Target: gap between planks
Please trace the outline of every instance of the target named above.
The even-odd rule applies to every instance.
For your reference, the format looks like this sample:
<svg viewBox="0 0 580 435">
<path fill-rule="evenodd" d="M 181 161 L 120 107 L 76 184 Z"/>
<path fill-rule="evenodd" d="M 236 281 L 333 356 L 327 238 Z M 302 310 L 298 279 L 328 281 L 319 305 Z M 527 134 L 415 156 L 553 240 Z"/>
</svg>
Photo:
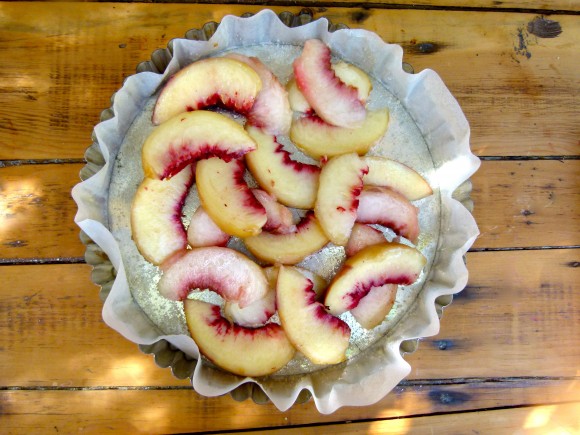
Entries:
<svg viewBox="0 0 580 435">
<path fill-rule="evenodd" d="M 506 7 L 502 8 L 486 6 L 459 6 L 393 3 L 389 4 L 381 2 L 349 1 L 309 1 L 300 0 L 296 1 L 288 0 L 277 0 L 269 2 L 265 2 L 249 3 L 248 6 L 257 6 L 262 5 L 272 7 L 272 6 L 281 7 L 303 7 L 301 13 L 312 14 L 311 9 L 328 8 L 349 8 L 395 10 L 415 10 L 438 11 L 463 12 L 518 13 L 548 15 L 580 15 L 580 11 L 570 9 L 550 8 L 540 8 Z M 117 0 L 116 3 L 147 3 L 170 4 L 186 4 L 190 3 L 216 5 L 216 0 L 199 0 L 195 1 L 189 0 Z M 218 4 L 225 5 L 242 5 L 245 3 L 238 0 L 221 0 Z M 87 3 L 97 3 L 101 0 L 88 0 Z M 39 2 L 41 0 L 32 0 Z"/>
<path fill-rule="evenodd" d="M 449 416 L 465 414 L 472 414 L 484 411 L 487 412 L 496 411 L 516 410 L 535 409 L 546 406 L 580 405 L 580 402 L 574 401 L 562 401 L 564 402 L 528 404 L 512 406 L 504 406 L 480 408 L 465 410 L 460 410 L 445 412 L 438 412 L 417 414 L 407 417 L 400 417 L 398 416 L 379 418 L 349 420 L 332 422 L 325 422 L 305 424 L 298 424 L 287 427 L 267 427 L 243 429 L 235 429 L 214 431 L 192 432 L 193 433 L 202 433 L 207 435 L 220 434 L 246 433 L 250 434 L 254 433 L 278 433 L 291 431 L 293 434 L 295 430 L 304 429 L 313 429 L 321 427 L 338 427 L 342 425 L 349 425 L 353 426 L 368 423 L 377 423 L 382 421 L 403 420 L 416 420 L 421 418 L 443 416 Z M 432 427 L 430 433 L 434 433 Z M 473 431 L 475 434 L 480 432 Z M 385 433 L 381 431 L 376 433 Z"/>
<path fill-rule="evenodd" d="M 523 376 L 521 377 L 497 377 L 479 378 L 475 377 L 463 378 L 433 379 L 421 379 L 403 380 L 396 386 L 401 387 L 424 387 L 453 386 L 469 384 L 504 384 L 528 382 L 526 383 L 558 381 L 580 381 L 580 376 Z M 191 390 L 191 385 L 168 385 L 164 386 L 87 386 L 83 387 L 65 386 L 0 386 L 0 391 L 107 391 L 111 390 L 130 391 L 168 391 Z"/>
</svg>

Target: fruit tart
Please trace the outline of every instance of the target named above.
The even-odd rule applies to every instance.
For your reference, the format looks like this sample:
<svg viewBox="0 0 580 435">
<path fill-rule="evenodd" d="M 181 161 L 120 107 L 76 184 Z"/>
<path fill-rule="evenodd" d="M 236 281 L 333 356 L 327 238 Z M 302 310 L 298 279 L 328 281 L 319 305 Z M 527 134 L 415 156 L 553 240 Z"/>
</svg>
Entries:
<svg viewBox="0 0 580 435">
<path fill-rule="evenodd" d="M 194 390 L 208 397 L 239 390 L 247 381 L 259 386 L 279 409 L 288 409 L 304 389 L 312 396 L 320 412 L 329 413 L 344 405 L 365 405 L 379 400 L 411 370 L 401 354 L 411 340 L 438 332 L 437 310 L 466 285 L 467 271 L 462 258 L 478 233 L 470 212 L 451 195 L 472 175 L 480 163 L 469 151 L 469 129 L 459 107 L 436 74 L 428 70 L 413 75 L 402 70 L 402 48 L 387 44 L 371 32 L 343 29 L 331 32 L 324 18 L 293 29 L 281 22 L 288 16 L 264 11 L 250 18 L 225 17 L 210 41 L 173 40 L 167 67 L 130 76 L 115 97 L 112 116 L 95 127 L 96 145 L 103 161 L 92 176 L 74 188 L 73 195 L 80 209 L 75 221 L 109 258 L 116 272 L 102 312 L 105 322 L 129 339 L 147 347 L 164 340 L 173 347 L 167 351 L 175 374 L 191 377 Z"/>
</svg>

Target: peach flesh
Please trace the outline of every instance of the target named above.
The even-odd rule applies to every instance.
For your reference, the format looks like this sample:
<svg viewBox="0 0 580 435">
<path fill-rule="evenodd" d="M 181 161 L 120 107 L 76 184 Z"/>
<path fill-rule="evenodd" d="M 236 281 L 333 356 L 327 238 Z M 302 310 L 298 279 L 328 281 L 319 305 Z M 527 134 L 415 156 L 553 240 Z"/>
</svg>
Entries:
<svg viewBox="0 0 580 435">
<path fill-rule="evenodd" d="M 352 230 L 347 244 L 345 248 L 345 253 L 347 257 L 352 256 L 368 246 L 385 242 L 385 238 L 382 232 L 368 225 L 359 223 L 355 223 Z"/>
<path fill-rule="evenodd" d="M 262 85 L 260 78 L 252 68 L 237 60 L 224 58 L 207 58 L 193 63 L 185 67 L 172 76 L 164 86 L 157 100 L 152 116 L 152 122 L 156 125 L 160 125 L 178 114 L 214 106 L 224 107 L 242 113 L 247 113 L 253 105 Z"/>
<path fill-rule="evenodd" d="M 219 157 L 226 161 L 239 158 L 256 148 L 256 144 L 239 124 L 223 115 L 207 111 L 196 111 L 181 114 L 170 119 L 154 129 L 144 142 L 142 150 L 142 163 L 145 176 L 149 178 L 162 179 L 170 177 L 187 165 L 201 159 L 212 157 Z"/>
<path fill-rule="evenodd" d="M 288 98 L 288 94 L 275 75 L 256 57 L 248 57 L 235 53 L 225 56 L 244 63 L 254 69 L 259 76 L 262 82 L 262 88 L 257 96 L 253 106 L 247 111 L 247 123 L 263 129 L 269 133 L 274 135 L 287 134 L 291 125 L 292 113 Z"/>
<path fill-rule="evenodd" d="M 331 67 L 331 50 L 322 42 L 314 39 L 306 41 L 301 55 L 295 60 L 293 65 L 296 82 L 299 89 L 317 114 L 328 123 L 333 125 L 350 128 L 355 128 L 362 124 L 366 116 L 365 108 L 358 98 L 358 92 L 355 88 L 345 85 L 335 74 Z"/>
<path fill-rule="evenodd" d="M 335 364 L 344 360 L 350 337 L 350 329 L 347 324 L 338 318 L 328 313 L 320 302 L 316 302 L 316 295 L 313 289 L 313 283 L 293 267 L 281 267 L 279 271 L 278 280 L 276 289 L 279 317 L 289 339 L 294 345 L 299 350 L 311 361 L 316 364 Z"/>
<path fill-rule="evenodd" d="M 181 220 L 182 211 L 188 192 L 194 181 L 194 172 L 191 167 L 186 167 L 171 180 L 158 180 L 145 178 L 140 185 L 135 195 L 131 208 L 131 224 L 134 241 L 140 252 L 151 263 L 158 265 L 177 252 L 187 247 L 187 236 Z"/>
<path fill-rule="evenodd" d="M 187 324 L 192 337 L 199 347 L 202 354 L 219 367 L 232 373 L 242 376 L 264 376 L 275 372 L 287 364 L 295 354 L 295 350 L 289 341 L 283 329 L 278 324 L 270 323 L 258 328 L 247 328 L 231 323 L 221 315 L 221 311 L 219 306 L 200 301 L 187 299 L 184 304 L 184 308 Z"/>
<path fill-rule="evenodd" d="M 361 299 L 368 294 L 371 288 L 386 284 L 409 285 L 415 282 L 419 276 L 426 262 L 426 258 L 416 249 L 402 244 L 385 242 L 367 247 L 352 257 L 347 258 L 342 268 L 334 277 L 328 288 L 325 299 L 325 304 L 329 309 L 330 313 L 337 315 L 356 307 Z"/>
<path fill-rule="evenodd" d="M 226 162 L 217 158 L 212 158 L 199 161 L 197 165 L 196 178 L 198 192 L 201 203 L 214 222 L 225 232 L 231 235 L 239 237 L 246 237 L 259 234 L 267 220 L 266 211 L 254 195 L 244 179 L 245 167 L 242 160 L 237 160 Z"/>
<path fill-rule="evenodd" d="M 388 284 L 406 285 L 410 285 L 416 280 L 416 276 L 407 274 L 403 274 L 395 276 L 385 274 L 377 276 L 373 279 L 367 280 L 359 283 L 347 294 L 343 298 L 347 303 L 347 310 L 350 310 L 358 306 L 360 300 L 366 296 L 372 288 Z"/>
<path fill-rule="evenodd" d="M 220 246 L 226 246 L 230 238 L 230 235 L 221 230 L 202 207 L 203 206 L 199 206 L 192 216 L 187 233 L 187 239 L 191 247 Z"/>
<path fill-rule="evenodd" d="M 298 263 L 308 256 L 318 251 L 328 243 L 328 239 L 325 235 L 318 221 L 312 212 L 308 212 L 296 226 L 296 231 L 292 233 L 282 234 L 272 233 L 265 231 L 255 236 L 243 239 L 247 249 L 256 257 L 266 263 L 271 264 L 294 264 Z"/>
<path fill-rule="evenodd" d="M 250 171 L 259 184 L 261 188 L 274 195 L 280 203 L 292 207 L 303 209 L 308 209 L 313 207 L 315 200 L 320 170 L 318 166 L 304 163 L 293 160 L 289 152 L 285 150 L 282 144 L 278 143 L 275 136 L 267 134 L 260 129 L 250 126 L 245 127 L 251 138 L 255 140 L 258 146 L 256 150 L 246 154 L 245 158 Z"/>
<path fill-rule="evenodd" d="M 356 221 L 360 223 L 373 224 L 378 224 L 390 228 L 398 235 L 406 238 L 416 244 L 419 234 L 418 209 L 414 206 L 401 194 L 389 188 L 372 186 L 367 186 L 362 191 L 360 195 Z"/>
<path fill-rule="evenodd" d="M 177 258 L 172 258 L 162 265 L 163 273 L 158 285 L 158 289 L 161 295 L 171 300 L 184 300 L 191 291 L 197 289 L 211 289 L 227 300 L 237 302 L 244 307 L 265 296 L 268 290 L 268 283 L 262 269 L 243 254 L 228 248 L 218 247 L 193 248 Z"/>
</svg>

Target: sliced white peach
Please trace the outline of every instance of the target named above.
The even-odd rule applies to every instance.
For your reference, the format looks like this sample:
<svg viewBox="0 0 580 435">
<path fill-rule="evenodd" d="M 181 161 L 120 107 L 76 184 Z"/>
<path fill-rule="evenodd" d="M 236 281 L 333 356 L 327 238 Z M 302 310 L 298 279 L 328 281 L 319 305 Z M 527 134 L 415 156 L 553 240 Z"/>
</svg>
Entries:
<svg viewBox="0 0 580 435">
<path fill-rule="evenodd" d="M 299 89 L 295 79 L 291 78 L 287 83 L 286 88 L 288 95 L 290 106 L 293 111 L 303 113 L 310 114 L 314 113 L 312 108 L 302 93 Z"/>
<path fill-rule="evenodd" d="M 331 67 L 331 50 L 320 40 L 313 39 L 305 42 L 301 55 L 294 61 L 293 66 L 295 79 L 299 89 L 303 94 L 310 105 L 320 118 L 332 125 L 348 128 L 356 128 L 362 125 L 367 115 L 363 104 L 358 98 L 358 92 L 354 88 L 343 83 L 335 74 Z"/>
<path fill-rule="evenodd" d="M 306 154 L 317 159 L 325 156 L 329 157 L 346 153 L 355 152 L 361 155 L 367 153 L 370 148 L 382 138 L 388 128 L 389 114 L 387 108 L 369 112 L 362 126 L 354 129 L 350 129 L 333 126 L 314 116 L 305 116 L 294 120 L 290 132 L 290 139 Z"/>
<path fill-rule="evenodd" d="M 241 326 L 248 327 L 258 327 L 264 325 L 272 316 L 276 311 L 276 296 L 275 287 L 271 287 L 267 294 L 262 298 L 243 308 L 237 302 L 230 302 L 226 301 L 223 308 L 224 315 L 231 321 Z"/>
<path fill-rule="evenodd" d="M 328 288 L 324 303 L 332 314 L 337 315 L 341 314 L 356 307 L 361 299 L 367 295 L 371 288 L 389 284 L 409 285 L 416 281 L 426 263 L 425 257 L 417 250 L 411 247 L 396 243 L 383 243 L 368 247 L 346 260 L 340 271 L 335 275 Z"/>
<path fill-rule="evenodd" d="M 353 65 L 341 61 L 331 65 L 331 67 L 338 78 L 344 83 L 356 89 L 358 94 L 358 99 L 364 104 L 368 98 L 372 89 L 372 84 L 368 76 L 365 72 Z M 308 102 L 298 87 L 293 77 L 288 83 L 286 87 L 291 108 L 295 111 L 305 113 L 311 113 L 313 110 Z"/>
<path fill-rule="evenodd" d="M 264 230 L 280 233 L 290 233 L 296 230 L 291 210 L 278 202 L 274 196 L 260 189 L 252 189 L 253 194 L 266 211 L 267 220 L 263 227 Z"/>
<path fill-rule="evenodd" d="M 259 184 L 261 188 L 275 196 L 279 202 L 288 206 L 303 209 L 311 209 L 314 205 L 317 191 L 320 168 L 316 166 L 292 160 L 288 151 L 284 150 L 283 146 L 277 142 L 274 136 L 264 133 L 261 129 L 246 125 L 247 132 L 257 144 L 257 149 L 245 155 L 246 162 L 250 171 Z"/>
<path fill-rule="evenodd" d="M 307 357 L 313 364 L 336 364 L 345 360 L 350 337 L 350 329 L 346 323 L 328 313 L 320 302 L 316 301 L 312 282 L 298 271 L 291 267 L 281 267 L 278 276 L 276 292 L 277 298 L 278 312 L 282 326 L 288 337 L 295 347 Z"/>
<path fill-rule="evenodd" d="M 247 119 L 250 124 L 261 128 L 270 134 L 275 135 L 284 135 L 288 134 L 292 118 L 292 113 L 286 89 L 282 86 L 276 76 L 256 57 L 248 57 L 233 52 L 225 57 L 240 61 L 253 68 L 259 76 L 262 82 L 262 88 L 247 115 Z"/>
<path fill-rule="evenodd" d="M 225 116 L 217 113 L 206 111 L 195 111 L 176 116 L 165 122 L 154 130 L 148 137 L 143 145 L 142 154 L 143 169 L 146 177 L 161 179 L 170 177 L 178 172 L 184 167 L 197 160 L 210 157 L 218 157 L 228 160 L 239 158 L 256 148 L 256 144 L 239 124 Z"/>
<path fill-rule="evenodd" d="M 233 160 L 228 162 L 215 157 L 198 161 L 196 168 L 196 183 L 201 204 L 214 222 L 225 232 L 231 235 L 239 237 L 246 237 L 259 234 L 267 219 L 266 211 L 255 197 L 243 178 L 245 167 L 242 160 Z"/>
<path fill-rule="evenodd" d="M 170 180 L 158 180 L 147 178 L 143 180 L 136 192 L 131 208 L 131 226 L 132 236 L 139 251 L 149 262 L 158 265 L 177 252 L 187 247 L 187 237 L 181 218 L 183 204 L 194 179 L 192 167 L 188 166 Z"/>
<path fill-rule="evenodd" d="M 326 245 L 329 240 L 322 229 L 318 221 L 312 213 L 308 213 L 298 224 L 294 233 L 280 234 L 264 231 L 256 236 L 245 238 L 244 242 L 247 248 L 254 256 L 263 261 L 270 264 L 295 264 L 301 261 L 308 256 L 316 252 Z"/>
<path fill-rule="evenodd" d="M 381 286 L 371 288 L 367 295 L 361 299 L 356 307 L 350 310 L 351 314 L 364 329 L 372 329 L 381 324 L 392 308 L 395 301 L 398 288 L 398 284 L 386 284 Z"/>
<path fill-rule="evenodd" d="M 332 158 L 323 166 L 320 176 L 320 180 L 316 203 L 314 208 L 316 216 L 325 234 L 334 244 L 344 246 L 346 245 L 357 216 L 358 198 L 362 188 L 362 179 L 368 168 L 356 153 L 351 153 Z"/>
<path fill-rule="evenodd" d="M 366 224 L 355 223 L 353 227 L 347 244 L 345 248 L 345 253 L 347 257 L 353 256 L 358 252 L 367 247 L 376 244 L 385 242 L 386 240 L 382 232 Z"/>
<path fill-rule="evenodd" d="M 253 106 L 256 98 L 262 87 L 262 83 L 259 76 L 254 69 L 239 60 L 224 58 L 208 58 L 193 63 L 182 69 L 169 79 L 163 88 L 156 102 L 152 117 L 152 122 L 157 125 L 162 123 L 179 114 L 204 108 L 209 106 L 220 105 L 241 113 L 247 113 Z"/>
<path fill-rule="evenodd" d="M 361 69 L 351 64 L 342 61 L 332 64 L 332 69 L 336 75 L 343 83 L 356 89 L 358 98 L 361 103 L 365 104 L 370 95 L 372 88 L 372 83 L 368 75 Z"/>
<path fill-rule="evenodd" d="M 318 301 L 324 296 L 328 283 L 324 278 L 317 274 L 307 269 L 296 266 L 292 266 L 313 283 L 313 290 L 316 296 L 316 300 Z M 275 289 L 278 277 L 280 266 L 272 266 L 264 268 L 264 272 L 269 283 L 271 288 Z"/>
<path fill-rule="evenodd" d="M 218 366 L 232 373 L 242 376 L 264 376 L 274 373 L 286 365 L 294 356 L 295 350 L 280 325 L 273 323 L 254 329 L 242 327 L 231 323 L 221 315 L 219 306 L 200 301 L 187 299 L 184 304 L 185 316 L 190 334 L 198 346 L 202 354 Z"/>
<path fill-rule="evenodd" d="M 430 195 L 434 192 L 426 180 L 417 172 L 408 166 L 394 160 L 382 157 L 374 156 L 366 156 L 362 158 L 369 167 L 369 171 L 363 179 L 364 184 L 377 186 L 388 187 L 397 191 L 402 194 L 411 201 L 421 199 Z"/>
<path fill-rule="evenodd" d="M 224 246 L 226 246 L 230 238 L 230 235 L 224 232 L 211 218 L 201 206 L 196 209 L 191 218 L 187 233 L 187 241 L 191 247 Z"/>
<path fill-rule="evenodd" d="M 391 189 L 385 187 L 371 186 L 365 186 L 360 194 L 356 220 L 360 223 L 377 224 L 390 228 L 398 235 L 406 238 L 416 244 L 419 234 L 418 208 L 413 205 L 405 196 Z"/>
<path fill-rule="evenodd" d="M 167 262 L 162 265 L 162 275 L 158 284 L 158 289 L 161 295 L 170 300 L 184 300 L 191 291 L 198 289 L 209 289 L 216 292 L 227 301 L 234 301 L 244 307 L 264 297 L 268 291 L 268 283 L 262 269 L 254 262 L 244 255 L 232 249 L 223 247 L 205 247 L 189 250 L 179 257 L 173 257 Z"/>
</svg>

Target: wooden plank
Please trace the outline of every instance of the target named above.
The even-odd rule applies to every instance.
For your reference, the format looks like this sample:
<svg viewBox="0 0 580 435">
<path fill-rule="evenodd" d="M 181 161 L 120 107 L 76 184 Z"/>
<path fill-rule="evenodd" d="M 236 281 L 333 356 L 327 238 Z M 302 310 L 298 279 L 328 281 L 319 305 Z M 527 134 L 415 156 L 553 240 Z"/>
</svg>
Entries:
<svg viewBox="0 0 580 435">
<path fill-rule="evenodd" d="M 580 249 L 509 252 L 482 252 L 468 254 L 467 260 L 470 276 L 468 287 L 455 297 L 453 304 L 444 312 L 440 333 L 435 337 L 423 340 L 417 352 L 406 357 L 413 368 L 411 377 L 416 378 L 447 378 L 452 373 L 454 377 L 489 376 L 578 376 L 578 362 L 580 358 L 580 300 L 578 296 L 580 277 L 579 263 Z"/>
<path fill-rule="evenodd" d="M 295 434 L 306 435 L 323 433 L 342 434 L 384 434 L 403 433 L 407 435 L 440 433 L 451 434 L 482 433 L 508 434 L 523 433 L 531 435 L 536 434 L 558 433 L 569 434 L 580 432 L 580 403 L 568 403 L 566 404 L 537 406 L 465 413 L 406 418 L 359 423 L 351 423 L 336 425 L 315 426 L 296 428 L 285 428 L 276 430 L 276 435 L 290 435 Z M 266 434 L 270 431 L 256 431 L 244 432 L 250 434 Z"/>
<path fill-rule="evenodd" d="M 79 230 L 74 223 L 74 217 L 77 208 L 70 194 L 74 185 L 80 181 L 78 174 L 83 164 L 53 164 L 51 165 L 29 165 L 0 168 L 0 259 L 13 258 L 31 258 L 38 257 L 47 258 L 83 256 L 85 249 L 79 238 Z"/>
<path fill-rule="evenodd" d="M 203 398 L 188 390 L 163 390 L 7 391 L 0 391 L 3 414 L 2 421 L 4 430 L 24 433 L 39 428 L 49 428 L 55 431 L 68 433 L 81 430 L 85 433 L 117 432 L 126 433 L 165 433 L 253 429 L 260 429 L 317 423 L 352 421 L 363 419 L 396 418 L 427 414 L 530 404 L 580 400 L 580 391 L 577 387 L 577 381 L 552 381 L 548 382 L 531 382 L 527 385 L 513 385 L 509 383 L 405 387 L 388 396 L 377 404 L 359 408 L 344 408 L 331 415 L 319 415 L 312 402 L 292 407 L 289 411 L 280 412 L 271 404 L 257 405 L 249 401 L 239 403 L 226 396 L 215 398 Z"/>
<path fill-rule="evenodd" d="M 153 50 L 166 45 L 169 40 L 209 21 L 220 21 L 224 15 L 259 11 L 261 7 L 239 5 L 121 4 L 81 3 L 19 3 L 4 2 L 0 11 L 0 46 L 8 60 L 0 72 L 0 159 L 80 158 L 89 142 L 91 132 L 101 110 L 109 106 L 109 98 L 140 61 L 149 59 Z M 418 71 L 431 67 L 440 74 L 463 107 L 472 128 L 472 147 L 480 155 L 577 155 L 580 133 L 578 95 L 578 58 L 574 44 L 580 36 L 580 21 L 573 15 L 554 15 L 549 18 L 560 24 L 563 31 L 557 38 L 539 38 L 527 32 L 527 25 L 538 17 L 533 14 L 453 11 L 327 8 L 315 12 L 315 17 L 327 16 L 334 22 L 377 32 L 384 40 L 404 46 L 406 60 Z M 301 8 L 284 6 L 273 9 L 298 12 Z"/>
<path fill-rule="evenodd" d="M 543 1 L 533 0 L 505 0 L 503 1 L 491 0 L 383 0 L 379 1 L 361 0 L 354 2 L 350 0 L 336 0 L 332 3 L 345 3 L 349 5 L 358 5 L 362 7 L 384 7 L 388 8 L 392 7 L 399 8 L 405 7 L 420 8 L 441 8 L 445 9 L 460 8 L 483 9 L 512 9 L 546 11 L 579 11 L 580 7 L 577 3 L 569 0 L 547 0 Z M 313 0 L 303 0 L 299 3 L 305 6 L 311 5 L 316 7 L 320 2 Z M 268 1 L 268 5 L 287 5 L 284 0 Z M 238 0 L 237 4 L 246 4 L 251 5 L 257 2 L 250 0 Z M 173 3 L 192 3 L 191 0 L 174 0 Z M 211 0 L 204 0 L 203 3 L 218 3 Z M 96 0 L 71 0 L 74 1 L 98 1 Z M 130 2 L 137 2 L 140 0 L 127 0 Z M 164 0 L 156 0 L 157 3 L 162 3 Z"/>
<path fill-rule="evenodd" d="M 475 204 L 474 215 L 479 227 L 481 234 L 473 247 L 478 248 L 525 247 L 536 246 L 563 246 L 580 245 L 580 178 L 577 176 L 580 170 L 580 161 L 509 161 L 483 162 L 481 169 L 474 175 L 472 197 Z"/>
<path fill-rule="evenodd" d="M 468 254 L 470 285 L 444 313 L 440 335 L 422 341 L 417 352 L 406 357 L 413 369 L 410 379 L 422 379 L 523 376 L 576 376 L 580 352 L 580 299 L 577 294 L 580 278 L 577 266 L 579 250 L 548 250 L 542 251 L 487 252 Z M 85 387 L 122 385 L 131 386 L 155 385 L 164 386 L 185 386 L 187 382 L 173 378 L 169 370 L 156 367 L 150 355 L 141 354 L 135 345 L 108 328 L 101 319 L 101 304 L 97 289 L 90 281 L 90 267 L 85 265 L 36 265 L 32 266 L 1 266 L 0 287 L 0 347 L 3 351 L 0 360 L 0 386 L 43 387 L 64 386 Z M 37 364 L 32 361 L 50 361 L 50 364 Z"/>
<path fill-rule="evenodd" d="M 567 246 L 580 244 L 580 182 L 577 176 L 580 170 L 580 160 L 561 161 L 485 161 L 473 178 L 474 188 L 472 196 L 475 203 L 475 217 L 482 233 L 475 244 L 475 248 L 491 248 L 545 246 Z M 77 208 L 70 196 L 71 189 L 79 181 L 78 174 L 83 164 L 53 164 L 49 165 L 28 165 L 0 168 L 0 222 L 2 226 L 0 233 L 0 259 L 11 259 L 77 257 L 83 256 L 85 249 L 79 240 L 77 227 L 73 221 Z"/>
<path fill-rule="evenodd" d="M 0 347 L 2 354 L 0 365 L 0 385 L 61 387 L 94 385 L 187 385 L 187 381 L 180 381 L 172 376 L 170 370 L 163 370 L 155 366 L 152 355 L 143 355 L 135 344 L 127 340 L 104 324 L 101 315 L 102 303 L 99 297 L 99 288 L 90 282 L 91 267 L 83 264 L 72 265 L 5 266 L 1 267 L 2 281 L 0 291 Z"/>
</svg>

